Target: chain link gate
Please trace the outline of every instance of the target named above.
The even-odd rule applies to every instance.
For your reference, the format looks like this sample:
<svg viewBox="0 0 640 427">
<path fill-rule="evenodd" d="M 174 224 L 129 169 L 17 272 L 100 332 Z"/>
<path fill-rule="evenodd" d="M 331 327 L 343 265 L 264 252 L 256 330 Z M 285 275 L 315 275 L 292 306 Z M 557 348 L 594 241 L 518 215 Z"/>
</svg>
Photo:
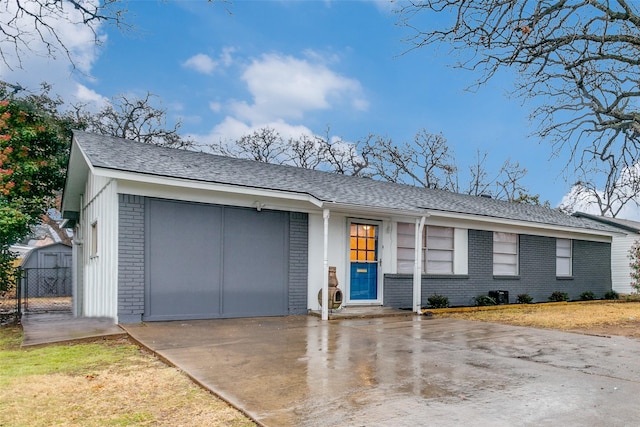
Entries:
<svg viewBox="0 0 640 427">
<path fill-rule="evenodd" d="M 55 267 L 53 268 L 32 268 L 21 270 L 19 298 L 19 305 L 21 302 L 21 311 L 25 314 L 41 312 L 72 312 L 72 278 L 71 267 Z"/>
</svg>

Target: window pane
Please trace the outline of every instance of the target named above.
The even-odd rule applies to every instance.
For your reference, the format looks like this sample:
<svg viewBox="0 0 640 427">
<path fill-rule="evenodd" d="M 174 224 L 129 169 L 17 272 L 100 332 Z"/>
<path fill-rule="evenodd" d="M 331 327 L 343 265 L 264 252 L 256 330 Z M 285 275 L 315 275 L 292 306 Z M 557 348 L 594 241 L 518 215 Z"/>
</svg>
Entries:
<svg viewBox="0 0 640 427">
<path fill-rule="evenodd" d="M 410 223 L 397 223 L 397 272 L 403 274 L 409 274 L 413 272 L 414 264 L 414 245 L 415 241 L 414 237 L 415 229 L 415 225 Z"/>
<path fill-rule="evenodd" d="M 497 275 L 517 275 L 517 269 L 515 265 L 510 264 L 506 264 L 494 263 L 494 274 Z"/>
<path fill-rule="evenodd" d="M 366 249 L 371 251 L 375 250 L 375 239 L 371 238 L 369 239 L 367 239 L 367 245 Z"/>
<path fill-rule="evenodd" d="M 493 271 L 494 275 L 518 275 L 518 235 L 514 233 L 493 232 Z"/>
<path fill-rule="evenodd" d="M 358 237 L 357 246 L 358 249 L 365 249 L 366 247 L 366 238 L 362 237 Z"/>
<path fill-rule="evenodd" d="M 434 274 L 452 274 L 452 264 L 449 262 L 443 262 L 433 261 L 429 260 L 427 264 L 427 272 Z"/>
<path fill-rule="evenodd" d="M 556 239 L 556 276 L 571 276 L 572 272 L 572 241 L 569 239 Z"/>
<path fill-rule="evenodd" d="M 427 234 L 428 238 L 431 237 L 446 237 L 453 238 L 453 228 L 449 227 L 428 226 L 427 229 Z"/>
<path fill-rule="evenodd" d="M 494 254 L 494 263 L 497 264 L 510 264 L 514 265 L 516 264 L 516 260 L 513 255 L 507 254 Z"/>
<path fill-rule="evenodd" d="M 559 276 L 567 276 L 571 275 L 571 259 L 569 258 L 559 258 L 557 259 L 556 268 L 556 275 Z"/>
<path fill-rule="evenodd" d="M 452 262 L 453 260 L 453 252 L 451 251 L 441 251 L 429 250 L 428 253 L 428 260 L 431 261 L 441 261 Z"/>
<path fill-rule="evenodd" d="M 517 248 L 515 244 L 511 243 L 494 243 L 494 250 L 493 248 L 494 253 L 514 254 L 517 253 Z"/>
<path fill-rule="evenodd" d="M 506 242 L 517 243 L 517 234 L 511 233 L 493 232 L 494 242 Z"/>
<path fill-rule="evenodd" d="M 438 274 L 453 274 L 454 244 L 454 229 L 450 227 L 446 227 L 428 226 L 426 231 L 427 237 L 426 269 L 427 273 Z"/>
</svg>

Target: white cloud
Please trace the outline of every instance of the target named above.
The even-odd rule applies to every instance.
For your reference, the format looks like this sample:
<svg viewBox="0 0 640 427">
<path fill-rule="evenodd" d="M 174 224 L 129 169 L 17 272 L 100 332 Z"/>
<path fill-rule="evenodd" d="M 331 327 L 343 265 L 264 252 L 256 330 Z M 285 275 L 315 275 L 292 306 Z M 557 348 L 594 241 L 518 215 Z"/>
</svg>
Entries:
<svg viewBox="0 0 640 427">
<path fill-rule="evenodd" d="M 76 87 L 75 97 L 79 102 L 84 104 L 88 104 L 89 109 L 97 111 L 105 105 L 109 104 L 110 100 L 94 91 L 81 84 L 77 84 Z"/>
<path fill-rule="evenodd" d="M 268 127 L 275 130 L 286 140 L 292 138 L 297 138 L 303 135 L 310 136 L 314 134 L 310 129 L 302 125 L 292 125 L 280 120 L 281 121 L 266 122 L 253 125 L 249 125 L 244 122 L 232 117 L 228 116 L 221 123 L 217 125 L 207 134 L 193 134 L 189 136 L 203 145 L 209 145 L 221 142 L 232 142 L 259 129 Z"/>
<path fill-rule="evenodd" d="M 29 46 L 20 46 L 19 57 L 15 54 L 15 48 L 7 38 L 0 39 L 0 48 L 6 56 L 0 62 L 0 79 L 9 82 L 18 82 L 24 87 L 35 93 L 39 92 L 40 83 L 46 82 L 52 86 L 52 95 L 59 95 L 67 102 L 101 102 L 101 96 L 85 87 L 81 82 L 91 79 L 90 74 L 93 66 L 99 55 L 99 49 L 94 42 L 96 34 L 101 42 L 105 42 L 106 38 L 98 22 L 92 27 L 77 23 L 81 21 L 80 13 L 67 2 L 61 2 L 61 9 L 56 16 L 44 16 L 44 20 L 55 32 L 69 52 L 73 65 L 51 33 L 43 31 L 43 35 L 58 48 L 49 55 L 46 45 L 36 36 L 27 32 L 25 36 Z M 0 22 L 6 25 L 6 21 L 15 11 L 16 2 L 10 1 L 3 4 L 0 11 Z M 25 16 L 17 18 L 15 25 L 26 31 L 32 28 L 32 24 Z M 24 2 L 23 7 L 28 8 L 37 7 L 38 2 Z"/>
<path fill-rule="evenodd" d="M 232 54 L 236 49 L 232 47 L 224 47 L 217 60 L 206 54 L 202 53 L 194 55 L 182 63 L 183 67 L 190 69 L 203 74 L 211 75 L 219 66 L 228 67 L 233 64 L 233 59 Z"/>
<path fill-rule="evenodd" d="M 266 54 L 251 63 L 242 75 L 253 98 L 251 103 L 243 101 L 235 101 L 230 104 L 235 117 L 251 124 L 283 120 L 301 120 L 307 112 L 330 109 L 347 102 L 352 109 L 367 110 L 368 104 L 362 95 L 362 88 L 357 80 L 342 76 L 328 68 L 324 63 L 318 60 L 313 61 L 277 54 Z"/>
<path fill-rule="evenodd" d="M 205 54 L 196 54 L 185 61 L 182 65 L 186 68 L 192 69 L 198 72 L 205 74 L 211 74 L 217 66 L 216 62 L 209 56 Z"/>
<path fill-rule="evenodd" d="M 106 41 L 106 35 L 100 32 L 100 23 L 84 24 L 78 24 L 83 21 L 81 13 L 69 3 L 61 2 L 59 6 L 51 7 L 57 12 L 47 15 L 40 16 L 44 24 L 39 24 L 40 34 L 35 32 L 32 19 L 24 13 L 18 13 L 17 18 L 9 23 L 10 19 L 16 15 L 17 7 L 17 2 L 9 1 L 4 3 L 0 12 L 0 22 L 6 32 L 15 33 L 12 28 L 20 29 L 21 39 L 25 44 L 18 43 L 18 55 L 14 43 L 7 37 L 0 39 L 0 47 L 5 54 L 4 61 L 8 62 L 10 67 L 16 69 L 20 69 L 20 58 L 27 62 L 34 57 L 42 59 L 52 58 L 68 65 L 69 58 L 62 45 L 68 50 L 68 54 L 79 71 L 88 74 L 97 55 L 95 43 L 96 34 L 101 43 Z M 24 2 L 20 5 L 30 13 L 40 14 L 39 6 L 41 2 Z M 55 49 L 50 53 L 45 43 L 41 39 L 41 35 Z M 47 30 L 47 26 L 53 30 Z"/>
<path fill-rule="evenodd" d="M 582 212 L 595 215 L 601 215 L 599 204 L 599 199 L 603 204 L 607 203 L 607 194 L 603 191 L 598 189 L 587 191 L 580 187 L 580 185 L 574 185 L 567 194 L 563 196 L 560 206 L 568 208 L 571 212 Z M 638 179 L 640 171 L 640 164 L 636 164 L 634 168 L 628 168 L 624 170 L 616 184 L 617 188 L 616 195 L 625 201 L 629 195 L 637 195 L 637 192 L 632 184 Z M 620 208 L 621 202 L 615 199 L 612 203 L 612 209 L 616 214 L 617 218 L 640 221 L 640 198 L 634 196 L 634 198 L 628 201 Z"/>
<path fill-rule="evenodd" d="M 224 48 L 220 56 L 220 62 L 226 67 L 228 67 L 232 65 L 233 61 L 232 53 L 235 52 L 235 48 L 231 47 L 228 47 Z"/>
</svg>

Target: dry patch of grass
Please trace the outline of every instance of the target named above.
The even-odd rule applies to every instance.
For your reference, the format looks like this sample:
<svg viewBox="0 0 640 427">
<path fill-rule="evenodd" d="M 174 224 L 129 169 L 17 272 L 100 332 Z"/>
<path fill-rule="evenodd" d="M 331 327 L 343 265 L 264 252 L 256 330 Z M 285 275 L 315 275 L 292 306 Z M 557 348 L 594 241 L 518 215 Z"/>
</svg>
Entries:
<svg viewBox="0 0 640 427">
<path fill-rule="evenodd" d="M 586 304 L 577 303 L 559 304 L 543 304 L 512 306 L 496 310 L 443 313 L 437 313 L 436 316 L 481 321 L 502 323 L 523 326 L 569 330 L 624 326 L 630 323 L 640 323 L 640 302 L 598 302 Z"/>
<path fill-rule="evenodd" d="M 20 350 L 20 328 L 0 328 L 0 414 L 0 425 L 27 426 L 256 426 L 253 422 L 232 407 L 196 385 L 180 371 L 164 364 L 151 355 L 145 353 L 125 339 L 87 344 L 55 345 L 29 350 Z"/>
</svg>

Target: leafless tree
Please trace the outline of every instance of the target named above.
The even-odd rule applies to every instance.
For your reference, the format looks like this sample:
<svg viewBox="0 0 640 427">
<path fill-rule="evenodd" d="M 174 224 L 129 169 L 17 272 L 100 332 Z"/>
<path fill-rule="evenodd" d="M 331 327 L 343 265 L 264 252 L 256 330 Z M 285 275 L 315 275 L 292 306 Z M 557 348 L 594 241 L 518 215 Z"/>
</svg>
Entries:
<svg viewBox="0 0 640 427">
<path fill-rule="evenodd" d="M 10 68 L 17 62 L 21 68 L 23 56 L 34 49 L 34 45 L 43 46 L 48 56 L 55 57 L 60 54 L 64 55 L 73 64 L 73 56 L 68 43 L 65 39 L 59 25 L 63 23 L 89 28 L 93 34 L 95 43 L 100 45 L 101 39 L 96 28 L 102 23 L 112 24 L 122 29 L 128 29 L 129 25 L 125 22 L 126 8 L 126 2 L 119 0 L 103 0 L 97 1 L 75 0 L 0 0 L 0 33 L 4 40 L 0 45 L 0 56 L 5 65 Z"/>
<path fill-rule="evenodd" d="M 611 168 L 606 171 L 591 171 L 591 174 L 583 173 L 585 177 L 590 176 L 594 177 L 609 174 L 603 183 L 599 183 L 588 179 L 578 181 L 574 184 L 567 200 L 560 208 L 567 212 L 573 212 L 577 210 L 583 209 L 585 204 L 597 207 L 600 215 L 613 217 L 617 217 L 623 210 L 624 207 L 630 204 L 639 205 L 637 196 L 640 192 L 640 171 L 638 165 L 619 172 Z"/>
<path fill-rule="evenodd" d="M 640 159 L 640 112 L 638 108 L 640 97 L 640 2 L 625 0 L 554 0 L 493 1 L 477 0 L 460 1 L 446 0 L 402 2 L 398 10 L 401 23 L 414 32 L 410 40 L 414 49 L 444 43 L 461 56 L 456 66 L 480 72 L 478 84 L 483 84 L 506 68 L 515 69 L 519 77 L 513 92 L 524 98 L 534 98 L 538 104 L 533 113 L 539 124 L 537 134 L 551 143 L 554 155 L 567 155 L 567 167 L 577 164 L 582 169 L 604 169 L 609 183 L 618 181 L 622 170 L 633 167 Z M 440 14 L 439 19 L 433 19 L 433 13 Z"/>
<path fill-rule="evenodd" d="M 353 176 L 368 176 L 367 169 L 369 166 L 369 157 L 371 150 L 368 143 L 373 137 L 369 135 L 364 141 L 349 142 L 345 141 L 341 138 L 331 138 L 329 135 L 329 129 L 327 129 L 325 137 L 320 139 L 320 143 L 323 148 L 324 160 L 327 164 L 329 170 L 339 174 L 343 174 Z"/>
<path fill-rule="evenodd" d="M 302 135 L 285 140 L 275 129 L 268 127 L 262 127 L 234 141 L 221 141 L 211 145 L 210 150 L 214 153 L 239 158 L 245 158 L 268 163 L 285 164 L 311 169 L 315 169 L 350 175 L 361 175 L 368 165 L 366 158 L 366 149 L 359 150 L 360 142 L 350 143 L 338 138 L 330 138 L 330 129 L 326 130 L 326 136 L 312 135 Z"/>
<path fill-rule="evenodd" d="M 74 106 L 79 121 L 85 125 L 87 131 L 124 138 L 137 141 L 176 148 L 189 148 L 194 146 L 194 142 L 188 138 L 184 138 L 178 134 L 182 123 L 178 121 L 171 127 L 167 127 L 166 110 L 154 105 L 153 100 L 156 96 L 148 92 L 144 98 L 138 98 L 122 95 L 112 98 L 111 102 L 96 113 L 92 113 L 86 110 L 84 105 L 78 105 Z"/>
<path fill-rule="evenodd" d="M 373 177 L 389 181 L 409 184 L 434 189 L 445 189 L 451 191 L 458 191 L 457 180 L 457 169 L 454 158 L 443 135 L 439 134 L 431 134 L 423 129 L 416 134 L 413 141 L 396 144 L 391 139 L 380 138 L 370 141 L 369 145 L 372 161 L 370 165 Z"/>
<path fill-rule="evenodd" d="M 230 143 L 222 142 L 218 142 L 210 147 L 212 152 L 227 156 L 239 158 L 244 158 L 267 163 L 284 164 L 289 157 L 286 153 L 286 144 L 282 137 L 275 129 L 268 127 L 263 127 L 243 136 L 239 139 Z"/>
</svg>

